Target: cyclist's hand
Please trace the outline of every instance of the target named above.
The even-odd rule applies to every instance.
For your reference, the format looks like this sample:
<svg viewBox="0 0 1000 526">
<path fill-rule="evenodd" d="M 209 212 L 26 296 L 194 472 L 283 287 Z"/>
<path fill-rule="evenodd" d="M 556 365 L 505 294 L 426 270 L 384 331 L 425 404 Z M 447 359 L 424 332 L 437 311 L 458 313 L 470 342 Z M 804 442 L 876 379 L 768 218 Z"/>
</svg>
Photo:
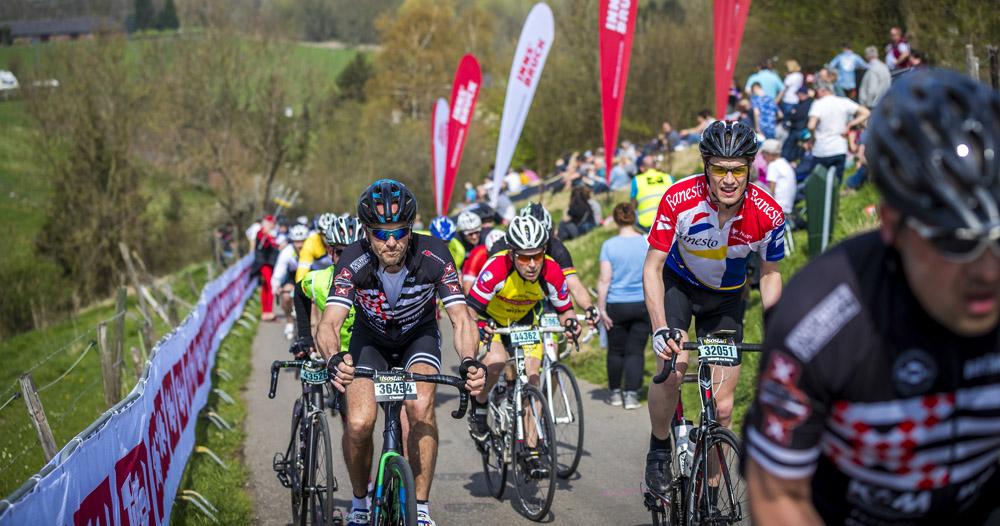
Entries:
<svg viewBox="0 0 1000 526">
<path fill-rule="evenodd" d="M 581 327 L 579 323 L 575 317 L 569 318 L 564 322 L 565 333 L 575 340 L 578 339 L 582 331 Z"/>
<path fill-rule="evenodd" d="M 686 339 L 685 333 L 677 329 L 671 329 L 667 327 L 663 327 L 656 330 L 653 335 L 653 348 L 655 353 L 661 358 L 665 360 L 670 360 L 673 355 L 680 352 L 681 346 Z"/>
<path fill-rule="evenodd" d="M 597 324 L 601 319 L 601 313 L 596 306 L 592 305 L 586 309 L 586 320 L 592 328 L 597 328 Z"/>
<path fill-rule="evenodd" d="M 465 389 L 473 396 L 478 396 L 485 385 L 485 376 L 486 370 L 484 365 L 478 361 L 471 358 L 466 358 L 461 364 L 459 369 L 461 377 L 466 380 Z"/>
<path fill-rule="evenodd" d="M 296 359 L 303 359 L 313 351 L 315 350 L 314 342 L 311 336 L 297 338 L 292 344 L 289 350 L 289 352 L 293 354 Z"/>
<path fill-rule="evenodd" d="M 485 342 L 489 340 L 494 333 L 494 326 L 492 320 L 488 321 L 484 320 L 480 320 L 476 322 L 479 333 L 480 341 Z"/>
<path fill-rule="evenodd" d="M 347 386 L 353 381 L 355 368 L 353 366 L 353 359 L 349 353 L 341 352 L 331 357 L 328 362 L 328 374 L 334 387 L 341 393 L 345 392 Z"/>
</svg>

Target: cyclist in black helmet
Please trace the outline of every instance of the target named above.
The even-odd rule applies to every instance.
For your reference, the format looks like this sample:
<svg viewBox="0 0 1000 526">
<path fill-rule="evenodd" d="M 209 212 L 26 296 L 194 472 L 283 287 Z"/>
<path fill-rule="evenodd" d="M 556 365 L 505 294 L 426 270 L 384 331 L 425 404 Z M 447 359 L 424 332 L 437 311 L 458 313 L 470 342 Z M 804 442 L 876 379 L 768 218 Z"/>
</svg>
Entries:
<svg viewBox="0 0 1000 526">
<path fill-rule="evenodd" d="M 784 215 L 780 207 L 764 189 L 749 181 L 752 161 L 757 151 L 756 135 L 751 128 L 739 122 L 717 120 L 704 130 L 700 145 L 705 173 L 690 176 L 671 185 L 662 197 L 648 237 L 649 245 L 643 272 L 643 284 L 647 307 L 654 332 L 653 347 L 658 357 L 659 369 L 677 353 L 677 371 L 664 383 L 651 385 L 648 393 L 651 433 L 645 477 L 646 487 L 662 496 L 670 479 L 669 422 L 679 394 L 678 385 L 687 368 L 688 356 L 678 345 L 688 339 L 687 332 L 693 317 L 698 337 L 720 330 L 736 330 L 735 341 L 742 341 L 744 301 L 748 260 L 753 256 L 761 259 L 760 291 L 763 308 L 769 309 L 780 297 L 782 283 L 778 263 L 784 256 Z M 715 366 L 713 371 L 717 420 L 729 427 L 740 368 Z"/>
<path fill-rule="evenodd" d="M 453 326 L 455 348 L 462 360 L 461 373 L 468 380 L 466 386 L 474 397 L 483 387 L 485 369 L 474 359 L 478 340 L 478 332 L 466 306 L 463 290 L 452 258 L 444 242 L 432 236 L 413 233 L 412 226 L 417 210 L 416 199 L 404 185 L 393 180 L 381 179 L 372 184 L 358 199 L 358 218 L 365 227 L 365 238 L 345 248 L 335 267 L 334 280 L 318 330 L 316 344 L 328 361 L 335 388 L 346 393 L 347 417 L 343 447 L 354 496 L 348 525 L 368 525 L 370 504 L 366 499 L 373 449 L 372 434 L 377 414 L 372 381 L 366 379 L 354 382 L 354 366 L 360 365 L 380 370 L 398 366 L 419 374 L 440 373 L 440 336 L 436 320 L 437 299 L 442 300 Z M 408 436 L 408 458 L 414 473 L 419 526 L 433 525 L 428 509 L 429 494 L 437 452 L 437 429 L 434 413 L 434 384 L 418 383 L 418 399 L 405 401 L 407 419 L 411 424 Z M 340 353 L 340 329 L 352 307 L 356 308 L 356 320 L 348 352 Z"/>
<path fill-rule="evenodd" d="M 866 141 L 866 155 L 881 198 L 879 229 L 847 240 L 811 262 L 792 279 L 781 301 L 769 315 L 757 395 L 745 421 L 745 470 L 755 524 L 1000 524 L 1000 300 L 1000 94 L 960 74 L 944 70 L 923 70 L 898 79 L 873 112 Z"/>
</svg>

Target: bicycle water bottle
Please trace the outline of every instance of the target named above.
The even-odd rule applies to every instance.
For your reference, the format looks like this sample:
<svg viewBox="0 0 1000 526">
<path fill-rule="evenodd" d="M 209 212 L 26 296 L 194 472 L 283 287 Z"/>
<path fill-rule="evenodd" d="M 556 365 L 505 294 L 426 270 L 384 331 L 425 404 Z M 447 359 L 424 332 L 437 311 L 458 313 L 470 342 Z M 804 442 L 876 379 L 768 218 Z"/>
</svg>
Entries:
<svg viewBox="0 0 1000 526">
<path fill-rule="evenodd" d="M 692 447 L 690 440 L 690 435 L 693 428 L 693 422 L 685 418 L 681 424 L 674 424 L 674 433 L 676 445 L 676 454 L 680 462 L 682 472 L 685 473 L 690 469 L 690 460 Z"/>
</svg>

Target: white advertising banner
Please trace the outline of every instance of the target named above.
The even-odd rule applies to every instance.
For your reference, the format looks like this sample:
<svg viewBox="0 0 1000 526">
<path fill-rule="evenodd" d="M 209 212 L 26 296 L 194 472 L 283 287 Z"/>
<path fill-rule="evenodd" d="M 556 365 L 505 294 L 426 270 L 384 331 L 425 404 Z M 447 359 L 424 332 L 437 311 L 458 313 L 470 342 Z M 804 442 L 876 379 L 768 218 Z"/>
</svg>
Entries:
<svg viewBox="0 0 1000 526">
<path fill-rule="evenodd" d="M 445 214 L 447 211 L 444 197 L 445 193 L 445 179 L 447 151 L 449 132 L 448 128 L 449 116 L 449 103 L 443 98 L 439 98 L 436 102 L 431 122 L 432 156 L 433 176 L 435 199 L 435 208 L 438 216 Z"/>
<path fill-rule="evenodd" d="M 38 524 L 88 526 L 123 525 L 156 525 L 169 523 L 172 506 L 185 466 L 194 446 L 197 415 L 206 403 L 211 389 L 211 372 L 220 342 L 240 315 L 244 304 L 254 291 L 251 275 L 252 255 L 244 258 L 215 280 L 207 284 L 195 309 L 179 326 L 156 345 L 143 378 L 123 401 L 104 414 L 96 424 L 73 439 L 34 477 L 37 481 L 29 491 L 13 496 L 0 516 L 0 525 Z"/>
<path fill-rule="evenodd" d="M 508 80 L 495 160 L 493 183 L 491 191 L 491 203 L 495 206 L 503 181 L 511 162 L 518 142 L 548 54 L 554 40 L 554 21 L 552 11 L 546 3 L 537 3 L 530 11 L 522 30 L 512 64 Z"/>
</svg>

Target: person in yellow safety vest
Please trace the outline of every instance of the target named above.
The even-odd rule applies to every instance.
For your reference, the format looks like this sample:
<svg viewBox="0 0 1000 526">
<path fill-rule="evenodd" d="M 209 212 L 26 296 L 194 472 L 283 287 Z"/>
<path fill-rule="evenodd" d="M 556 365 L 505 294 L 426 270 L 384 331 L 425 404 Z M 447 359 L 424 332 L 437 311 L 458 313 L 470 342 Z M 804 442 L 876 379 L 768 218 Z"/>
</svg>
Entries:
<svg viewBox="0 0 1000 526">
<path fill-rule="evenodd" d="M 639 227 L 648 232 L 656 216 L 657 208 L 664 193 L 673 182 L 670 175 L 656 169 L 654 157 L 647 155 L 643 160 L 643 172 L 635 176 L 632 181 L 630 198 L 635 205 L 637 213 L 637 222 Z"/>
</svg>

